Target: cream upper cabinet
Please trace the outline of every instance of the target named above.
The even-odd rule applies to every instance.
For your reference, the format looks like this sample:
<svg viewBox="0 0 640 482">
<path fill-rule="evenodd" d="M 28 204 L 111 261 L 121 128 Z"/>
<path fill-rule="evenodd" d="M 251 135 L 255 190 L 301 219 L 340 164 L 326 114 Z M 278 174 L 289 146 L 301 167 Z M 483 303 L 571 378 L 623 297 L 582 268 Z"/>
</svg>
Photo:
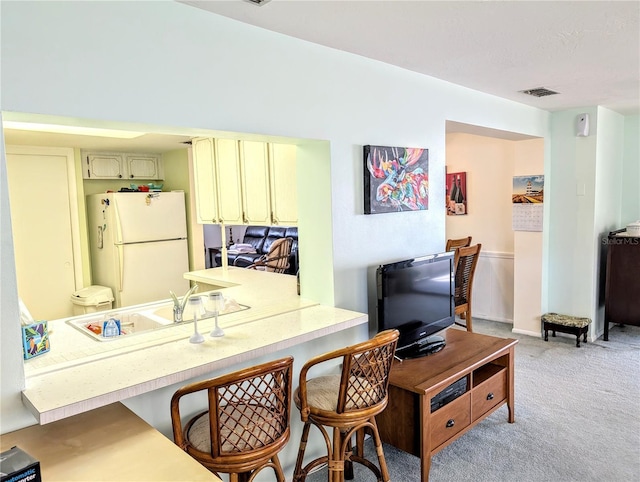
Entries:
<svg viewBox="0 0 640 482">
<path fill-rule="evenodd" d="M 82 152 L 83 179 L 119 179 L 126 178 L 125 168 L 124 155 L 120 153 Z"/>
<path fill-rule="evenodd" d="M 200 138 L 192 140 L 192 151 L 195 195 L 195 199 L 197 222 L 201 224 L 216 224 L 220 223 L 220 218 L 218 212 L 217 187 L 217 177 L 215 163 L 215 155 L 214 140 L 210 138 Z"/>
<path fill-rule="evenodd" d="M 160 154 L 125 154 L 125 163 L 127 170 L 128 179 L 144 179 L 157 180 L 164 179 L 163 167 Z"/>
<path fill-rule="evenodd" d="M 287 226 L 296 225 L 298 221 L 297 206 L 296 150 L 296 146 L 288 144 L 270 144 L 270 167 L 272 224 L 282 225 Z"/>
<path fill-rule="evenodd" d="M 265 142 L 247 141 L 240 141 L 240 162 L 242 179 L 243 197 L 244 221 L 247 224 L 262 225 L 268 225 L 272 224 L 270 202 L 269 167 L 268 156 L 268 146 Z"/>
<path fill-rule="evenodd" d="M 82 151 L 83 179 L 133 179 L 160 180 L 164 178 L 161 154 L 105 152 Z"/>
<path fill-rule="evenodd" d="M 215 163 L 217 170 L 217 185 L 219 208 L 219 216 L 222 222 L 226 224 L 242 224 L 245 222 L 243 213 L 241 180 L 238 141 L 229 139 L 215 139 Z"/>
<path fill-rule="evenodd" d="M 242 141 L 227 139 L 195 138 L 192 142 L 196 210 L 198 222 L 202 224 L 228 224 L 279 225 L 288 226 L 297 224 L 296 161 L 296 149 L 295 145 L 276 144 L 254 141 Z"/>
</svg>

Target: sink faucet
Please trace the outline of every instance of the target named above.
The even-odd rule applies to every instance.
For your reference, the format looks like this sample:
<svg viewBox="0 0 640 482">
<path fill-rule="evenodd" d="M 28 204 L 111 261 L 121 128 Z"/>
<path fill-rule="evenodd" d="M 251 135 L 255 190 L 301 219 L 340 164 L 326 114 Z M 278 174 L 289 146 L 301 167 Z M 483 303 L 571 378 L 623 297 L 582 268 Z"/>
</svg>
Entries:
<svg viewBox="0 0 640 482">
<path fill-rule="evenodd" d="M 174 303 L 173 310 L 173 314 L 174 322 L 178 323 L 183 321 L 183 314 L 186 304 L 191 296 L 197 291 L 199 285 L 194 284 L 182 298 L 180 301 L 171 289 L 170 294 L 172 298 Z"/>
</svg>

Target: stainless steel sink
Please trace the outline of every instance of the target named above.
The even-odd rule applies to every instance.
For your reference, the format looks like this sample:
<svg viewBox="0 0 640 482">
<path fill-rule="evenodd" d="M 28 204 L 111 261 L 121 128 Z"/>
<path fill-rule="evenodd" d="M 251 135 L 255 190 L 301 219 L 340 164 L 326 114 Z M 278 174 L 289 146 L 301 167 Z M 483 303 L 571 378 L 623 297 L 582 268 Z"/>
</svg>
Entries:
<svg viewBox="0 0 640 482">
<path fill-rule="evenodd" d="M 138 313 L 130 313 L 122 315 L 115 315 L 120 318 L 121 330 L 120 336 L 108 337 L 102 336 L 102 330 L 104 319 L 104 315 L 90 319 L 71 320 L 67 320 L 67 323 L 96 340 L 102 342 L 115 340 L 123 337 L 147 332 L 161 328 L 171 326 L 171 322 L 161 318 L 151 318 Z"/>
<path fill-rule="evenodd" d="M 159 308 L 153 311 L 151 314 L 172 322 L 173 320 L 173 305 L 168 305 Z M 234 302 L 230 302 L 225 308 L 225 309 L 219 312 L 219 316 L 221 316 L 238 311 L 249 309 L 249 306 L 248 306 Z M 186 311 L 183 315 L 183 319 L 182 323 L 193 321 L 193 313 Z M 211 318 L 216 315 L 210 311 L 206 311 L 203 315 L 198 318 L 199 320 Z"/>
<path fill-rule="evenodd" d="M 125 337 L 132 336 L 178 325 L 173 322 L 173 303 L 167 302 L 165 303 L 142 306 L 139 311 L 125 311 L 101 312 L 75 319 L 70 319 L 65 322 L 84 334 L 99 342 L 111 341 Z M 110 337 L 102 336 L 102 328 L 106 317 L 113 317 L 120 319 L 121 335 Z M 238 311 L 249 309 L 249 306 L 231 302 L 220 312 L 219 316 Z M 193 321 L 193 314 L 186 313 L 181 324 Z M 200 319 L 212 318 L 215 314 L 211 312 L 207 312 Z"/>
</svg>

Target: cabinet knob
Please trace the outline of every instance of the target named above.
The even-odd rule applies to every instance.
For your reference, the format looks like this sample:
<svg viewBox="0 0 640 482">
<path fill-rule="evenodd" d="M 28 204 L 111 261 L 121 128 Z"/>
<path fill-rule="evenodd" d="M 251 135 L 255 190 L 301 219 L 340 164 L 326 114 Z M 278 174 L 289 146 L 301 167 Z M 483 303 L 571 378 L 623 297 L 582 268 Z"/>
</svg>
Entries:
<svg viewBox="0 0 640 482">
<path fill-rule="evenodd" d="M 120 174 L 119 173 L 118 178 L 122 178 L 122 175 Z"/>
<path fill-rule="evenodd" d="M 487 396 L 486 399 L 489 400 L 493 400 L 494 398 L 494 393 L 490 392 Z"/>
<path fill-rule="evenodd" d="M 449 428 L 453 427 L 455 424 L 455 420 L 453 419 L 449 419 L 446 424 L 446 427 Z"/>
</svg>

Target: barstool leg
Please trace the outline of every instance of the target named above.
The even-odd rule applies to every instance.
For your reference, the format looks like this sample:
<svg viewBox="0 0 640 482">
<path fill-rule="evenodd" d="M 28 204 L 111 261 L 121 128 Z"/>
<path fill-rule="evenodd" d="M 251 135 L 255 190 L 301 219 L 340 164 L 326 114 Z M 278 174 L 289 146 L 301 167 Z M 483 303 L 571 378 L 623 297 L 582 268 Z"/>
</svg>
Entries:
<svg viewBox="0 0 640 482">
<path fill-rule="evenodd" d="M 310 422 L 305 422 L 303 429 L 302 435 L 295 467 L 294 474 L 294 482 L 302 482 L 305 478 L 302 473 L 303 461 L 310 428 Z"/>
<path fill-rule="evenodd" d="M 379 434 L 378 429 L 375 418 L 373 416 L 370 420 L 372 427 L 371 433 L 374 438 L 375 447 L 380 467 L 383 482 L 390 482 L 390 478 L 384 455 L 382 444 Z"/>
<path fill-rule="evenodd" d="M 273 464 L 277 482 L 285 482 L 286 478 L 285 480 L 284 472 L 282 468 L 281 464 L 277 455 L 273 455 L 275 456 L 271 459 Z"/>
<path fill-rule="evenodd" d="M 329 476 L 329 482 L 344 482 L 344 450 L 342 447 L 342 438 L 340 429 L 334 426 L 333 433 L 333 447 L 330 459 L 328 462 Z"/>
<path fill-rule="evenodd" d="M 350 437 L 348 432 L 342 435 L 344 441 L 344 436 L 348 436 L 346 447 L 346 451 L 344 457 L 344 480 L 353 480 L 354 476 L 353 463 L 351 459 L 351 455 L 353 452 L 353 448 L 351 439 L 351 435 Z"/>
</svg>

